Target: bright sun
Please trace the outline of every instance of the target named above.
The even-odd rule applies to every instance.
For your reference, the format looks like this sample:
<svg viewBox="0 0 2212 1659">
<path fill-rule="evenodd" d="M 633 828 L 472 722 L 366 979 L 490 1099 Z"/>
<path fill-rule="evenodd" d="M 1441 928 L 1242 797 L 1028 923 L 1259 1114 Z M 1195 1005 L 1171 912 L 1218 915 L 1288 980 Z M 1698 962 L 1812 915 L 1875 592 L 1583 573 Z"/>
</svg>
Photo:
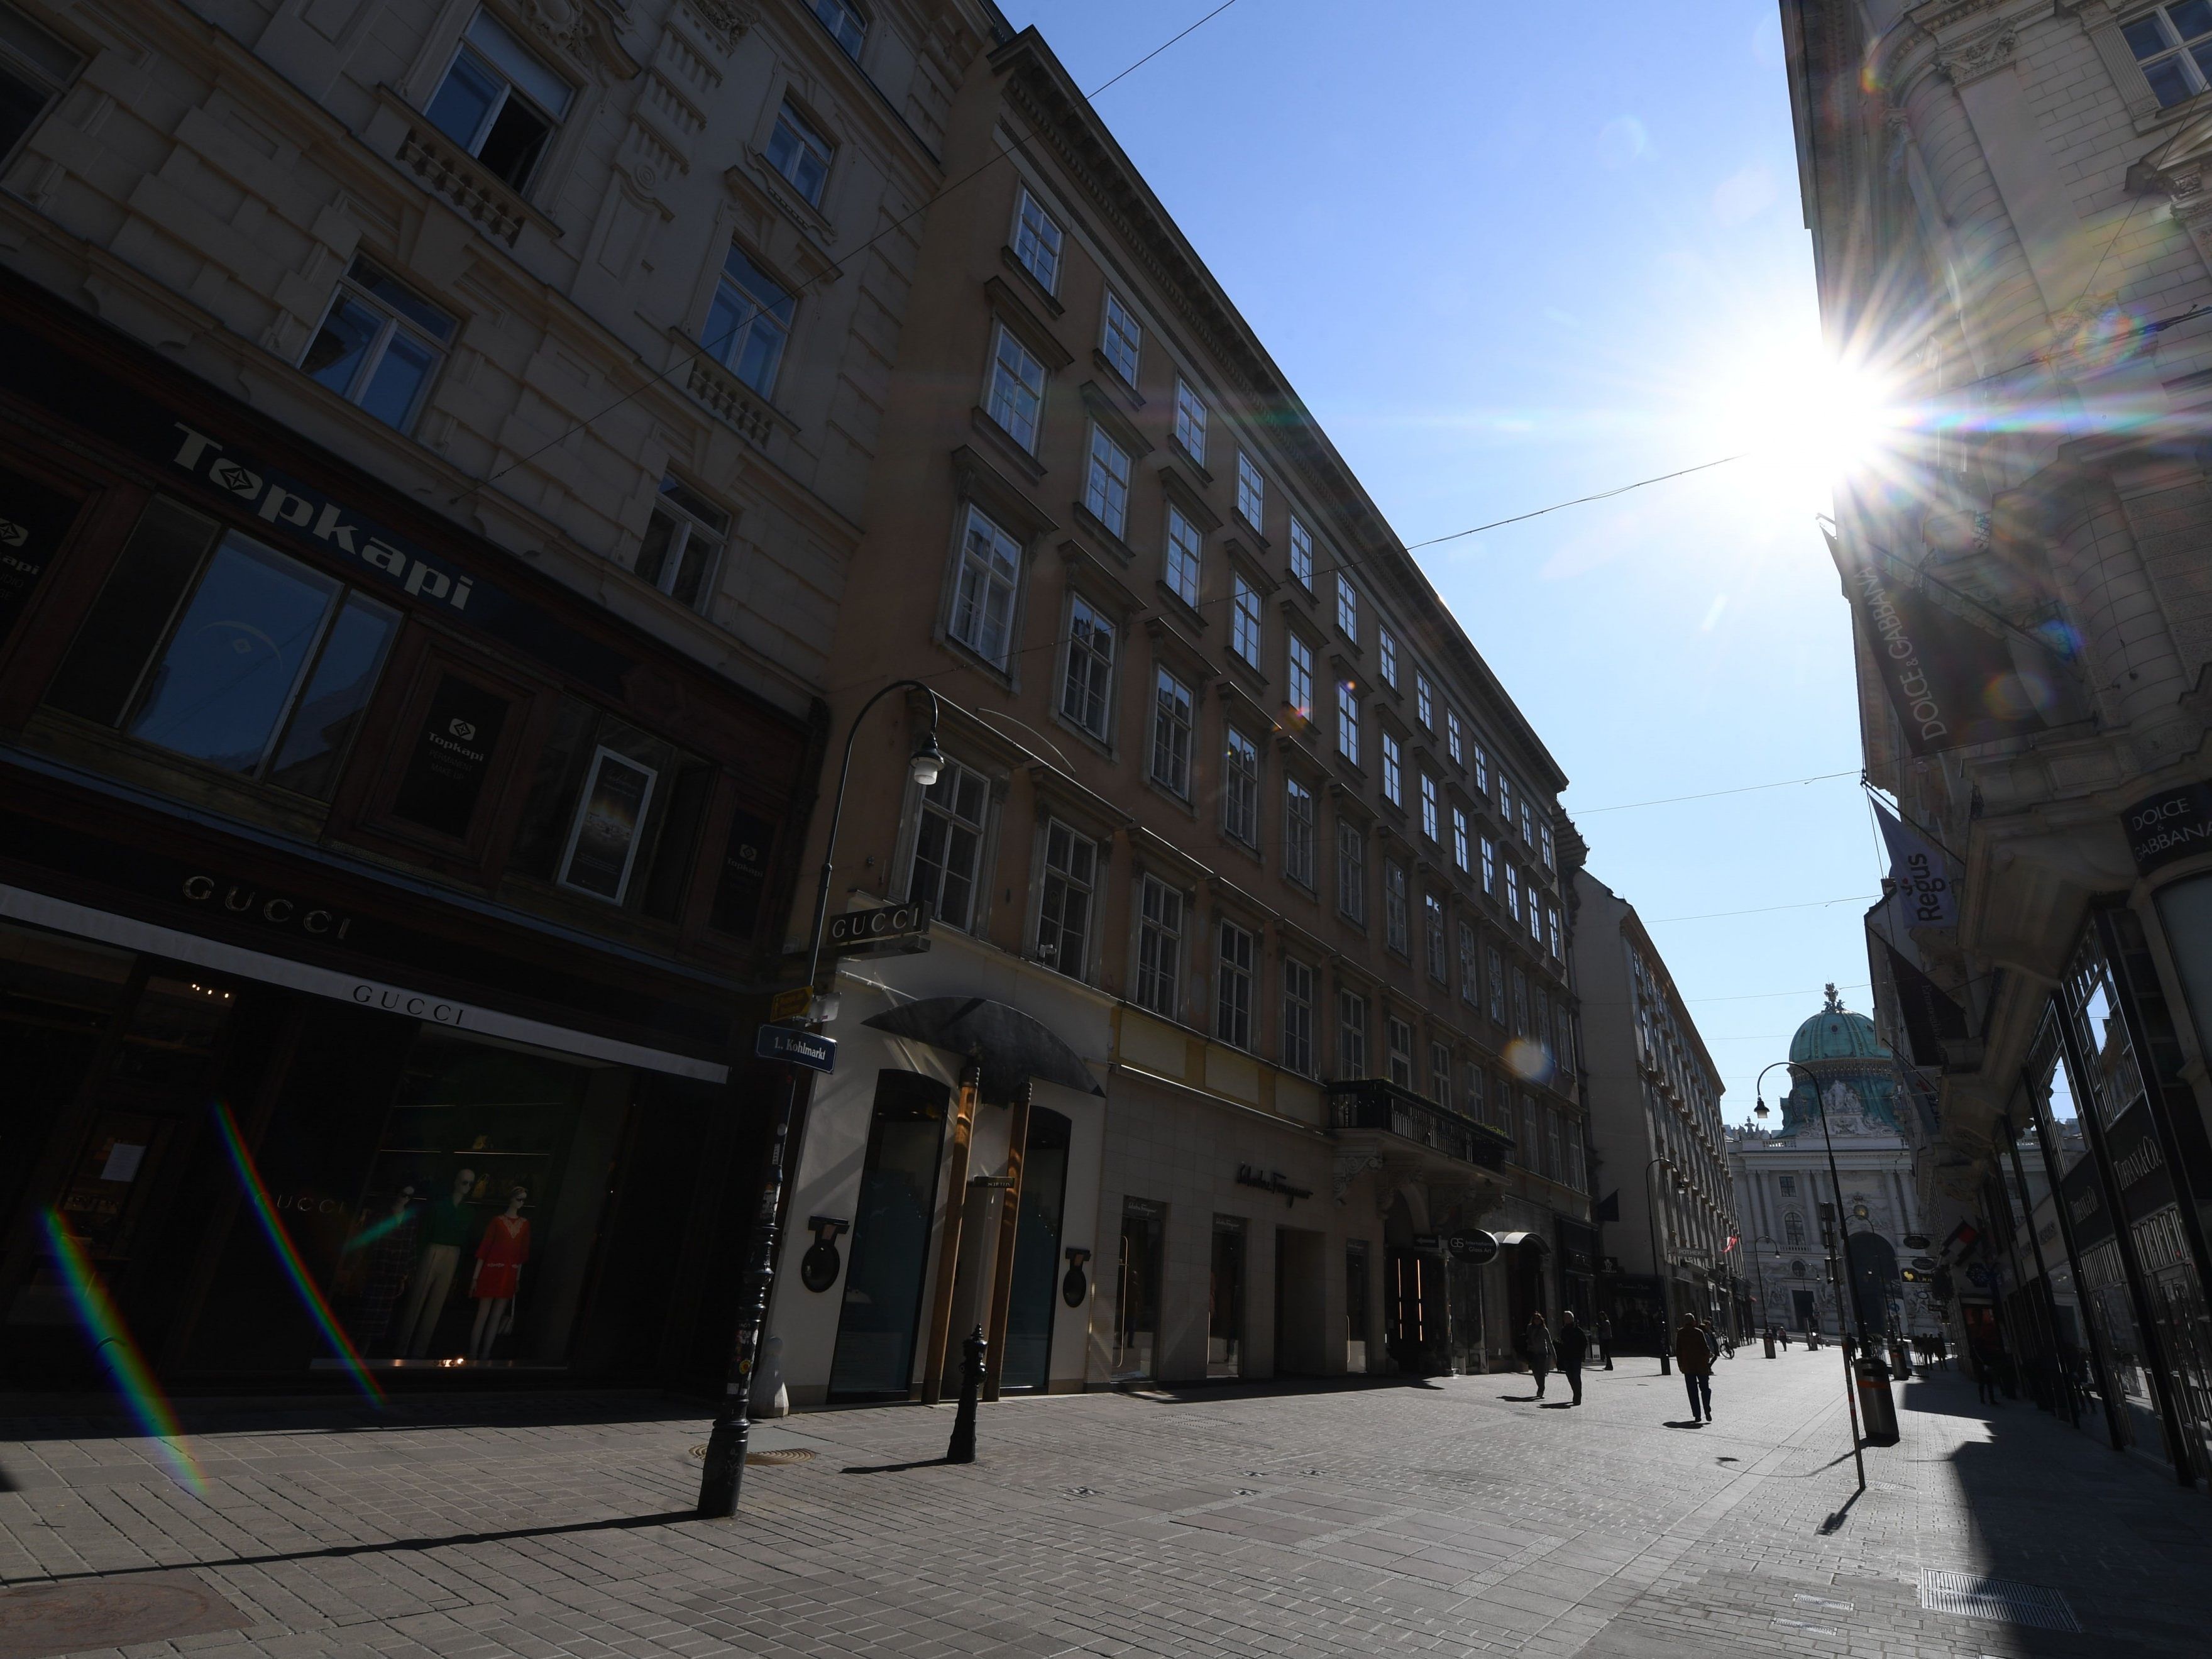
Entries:
<svg viewBox="0 0 2212 1659">
<path fill-rule="evenodd" d="M 1875 462 L 1897 430 L 1899 415 L 1883 377 L 1862 366 L 1837 362 L 1819 350 L 1799 348 L 1746 353 L 1734 362 L 1719 365 L 1701 385 L 1694 416 L 1721 453 L 1745 453 L 1746 482 L 1750 490 L 1782 506 L 1826 507 L 1834 486 L 1851 472 Z"/>
</svg>

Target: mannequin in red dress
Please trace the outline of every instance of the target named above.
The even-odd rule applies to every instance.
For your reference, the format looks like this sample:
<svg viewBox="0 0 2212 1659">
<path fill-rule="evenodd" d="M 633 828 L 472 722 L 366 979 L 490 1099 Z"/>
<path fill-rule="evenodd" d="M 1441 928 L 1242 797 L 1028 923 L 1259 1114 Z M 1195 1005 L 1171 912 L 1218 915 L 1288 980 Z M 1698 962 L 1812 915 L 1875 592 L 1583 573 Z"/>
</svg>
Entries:
<svg viewBox="0 0 2212 1659">
<path fill-rule="evenodd" d="M 489 1223 L 477 1247 L 470 1292 L 478 1304 L 469 1346 L 470 1358 L 479 1360 L 488 1359 L 496 1339 L 507 1325 L 519 1287 L 521 1270 L 530 1254 L 531 1223 L 520 1213 L 528 1196 L 524 1188 L 513 1188 L 506 1211 Z"/>
</svg>

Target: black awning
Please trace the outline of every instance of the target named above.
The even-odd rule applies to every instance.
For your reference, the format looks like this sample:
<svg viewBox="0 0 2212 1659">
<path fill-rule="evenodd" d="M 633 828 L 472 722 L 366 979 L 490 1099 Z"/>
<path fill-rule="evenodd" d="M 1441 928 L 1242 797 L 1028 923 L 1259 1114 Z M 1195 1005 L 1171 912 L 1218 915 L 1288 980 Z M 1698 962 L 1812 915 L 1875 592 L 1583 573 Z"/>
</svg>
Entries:
<svg viewBox="0 0 2212 1659">
<path fill-rule="evenodd" d="M 991 1102 L 1011 1102 L 1032 1079 L 1095 1095 L 1104 1095 L 1079 1054 L 1038 1019 L 1008 1004 L 980 997 L 941 997 L 919 1000 L 867 1018 L 867 1026 L 959 1054 L 981 1069 L 981 1097 Z"/>
</svg>

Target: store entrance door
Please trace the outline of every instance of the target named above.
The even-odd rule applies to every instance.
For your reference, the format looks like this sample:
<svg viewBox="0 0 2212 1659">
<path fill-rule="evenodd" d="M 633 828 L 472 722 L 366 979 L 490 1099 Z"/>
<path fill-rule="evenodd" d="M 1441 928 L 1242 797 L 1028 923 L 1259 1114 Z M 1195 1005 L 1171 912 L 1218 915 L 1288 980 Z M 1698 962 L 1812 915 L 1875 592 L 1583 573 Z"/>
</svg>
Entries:
<svg viewBox="0 0 2212 1659">
<path fill-rule="evenodd" d="M 942 1082 L 911 1073 L 888 1069 L 879 1072 L 830 1386 L 830 1401 L 904 1399 L 909 1394 L 950 1091 Z"/>
<path fill-rule="evenodd" d="M 1031 1106 L 1017 1226 L 1016 1250 L 1011 1279 L 1000 1389 L 1043 1389 L 1048 1383 L 1049 1356 L 1059 1282 L 1065 1191 L 1072 1136 L 1071 1121 L 1058 1112 Z"/>
</svg>

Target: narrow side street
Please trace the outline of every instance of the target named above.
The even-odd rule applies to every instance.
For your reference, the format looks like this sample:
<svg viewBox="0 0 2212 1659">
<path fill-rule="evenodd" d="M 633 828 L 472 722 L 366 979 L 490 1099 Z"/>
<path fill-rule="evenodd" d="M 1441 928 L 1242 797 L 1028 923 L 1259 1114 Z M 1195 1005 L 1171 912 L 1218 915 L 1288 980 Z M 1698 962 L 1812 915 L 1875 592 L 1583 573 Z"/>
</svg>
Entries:
<svg viewBox="0 0 2212 1659">
<path fill-rule="evenodd" d="M 1639 1358 L 1589 1376 L 1583 1409 L 1534 1403 L 1526 1376 L 1476 1376 L 1415 1385 L 1032 1400 L 985 1408 L 975 1466 L 938 1465 L 952 1413 L 900 1407 L 810 1414 L 764 1428 L 758 1448 L 787 1458 L 750 1468 L 738 1521 L 690 1520 L 703 1425 L 647 1401 L 539 1400 L 471 1425 L 400 1411 L 380 1425 L 328 1411 L 190 1423 L 207 1500 L 185 1494 L 138 1441 L 106 1437 L 90 1422 L 15 1423 L 0 1450 L 0 1659 L 99 1649 L 131 1653 L 529 1655 L 1368 1655 L 1395 1651 L 1613 1656 L 1838 1652 L 1950 1656 L 2201 1653 L 2202 1589 L 2212 1571 L 2203 1502 L 2017 1401 L 1987 1412 L 1955 1372 L 1904 1388 L 1904 1443 L 1867 1453 L 1870 1489 L 1856 1499 L 1836 1352 L 1796 1350 L 1770 1364 L 1749 1348 L 1717 1368 L 1715 1425 L 1690 1430 L 1679 1384 Z M 1923 1607 L 1923 1574 L 1954 1571 L 2055 1592 L 2086 1635 Z"/>
</svg>

